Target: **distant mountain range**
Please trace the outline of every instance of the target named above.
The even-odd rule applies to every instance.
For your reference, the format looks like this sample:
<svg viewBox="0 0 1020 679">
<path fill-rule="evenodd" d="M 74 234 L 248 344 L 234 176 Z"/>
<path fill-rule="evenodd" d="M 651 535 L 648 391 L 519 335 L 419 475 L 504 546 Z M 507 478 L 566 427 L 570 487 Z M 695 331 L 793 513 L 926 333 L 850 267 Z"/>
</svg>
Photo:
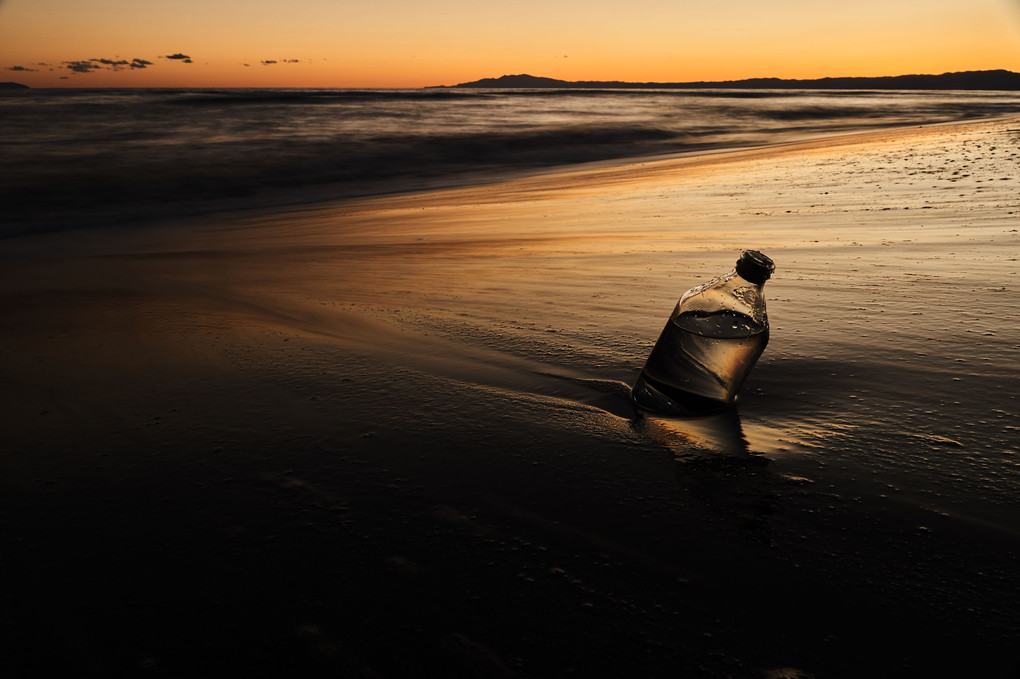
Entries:
<svg viewBox="0 0 1020 679">
<path fill-rule="evenodd" d="M 522 74 L 483 79 L 451 86 L 434 86 L 438 88 L 545 88 L 566 89 L 571 88 L 594 89 L 684 89 L 707 88 L 760 89 L 856 89 L 911 90 L 1020 90 L 1020 73 L 1003 70 L 987 70 L 945 73 L 938 75 L 908 75 L 877 77 L 830 77 L 815 79 L 756 78 L 730 81 L 659 82 L 589 81 L 568 81 Z"/>
</svg>

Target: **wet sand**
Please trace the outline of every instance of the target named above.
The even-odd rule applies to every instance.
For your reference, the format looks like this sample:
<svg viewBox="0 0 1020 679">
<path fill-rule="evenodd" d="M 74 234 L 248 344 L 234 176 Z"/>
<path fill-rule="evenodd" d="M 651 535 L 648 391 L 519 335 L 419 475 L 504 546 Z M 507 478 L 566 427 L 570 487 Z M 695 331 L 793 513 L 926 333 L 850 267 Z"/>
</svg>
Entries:
<svg viewBox="0 0 1020 679">
<path fill-rule="evenodd" d="M 234 214 L 143 229 L 95 229 L 5 240 L 0 255 L 0 368 L 4 389 L 0 467 L 4 647 L 0 661 L 8 676 L 114 674 L 194 677 L 269 671 L 300 676 L 711 676 L 754 677 L 1015 676 L 1020 670 L 1020 504 L 1020 429 L 1018 425 L 1020 120 L 1002 120 L 871 133 L 762 149 L 584 168 L 475 187 L 349 201 L 285 212 Z M 639 416 L 626 396 L 675 301 L 685 290 L 729 270 L 746 247 L 773 257 L 778 271 L 766 287 L 772 339 L 731 414 L 692 421 Z"/>
</svg>

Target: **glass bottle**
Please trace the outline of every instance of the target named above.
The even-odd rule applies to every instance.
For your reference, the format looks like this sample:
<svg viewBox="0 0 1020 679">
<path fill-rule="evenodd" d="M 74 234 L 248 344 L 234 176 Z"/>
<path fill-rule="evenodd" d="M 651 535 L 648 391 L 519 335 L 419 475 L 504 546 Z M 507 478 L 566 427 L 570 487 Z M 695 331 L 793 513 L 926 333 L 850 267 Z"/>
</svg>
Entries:
<svg viewBox="0 0 1020 679">
<path fill-rule="evenodd" d="M 749 250 L 742 253 L 732 272 L 686 292 L 675 307 L 632 390 L 632 400 L 642 409 L 670 415 L 699 415 L 723 409 L 732 404 L 745 379 L 763 351 L 769 339 L 769 328 L 762 287 L 774 271 L 774 261 L 758 251 Z"/>
</svg>

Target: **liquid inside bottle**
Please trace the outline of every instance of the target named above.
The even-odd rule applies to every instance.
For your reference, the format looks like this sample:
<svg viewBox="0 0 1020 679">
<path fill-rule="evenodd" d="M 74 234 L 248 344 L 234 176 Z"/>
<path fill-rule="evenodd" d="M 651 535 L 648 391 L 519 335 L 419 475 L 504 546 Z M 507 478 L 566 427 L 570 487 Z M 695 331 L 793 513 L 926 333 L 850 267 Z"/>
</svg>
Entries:
<svg viewBox="0 0 1020 679">
<path fill-rule="evenodd" d="M 733 401 L 746 376 L 766 347 L 769 337 L 768 326 L 754 321 L 750 316 L 730 311 L 708 313 L 695 311 L 676 314 L 669 320 L 655 345 L 633 390 L 634 397 L 639 405 L 662 412 L 703 412 L 721 408 Z"/>
</svg>

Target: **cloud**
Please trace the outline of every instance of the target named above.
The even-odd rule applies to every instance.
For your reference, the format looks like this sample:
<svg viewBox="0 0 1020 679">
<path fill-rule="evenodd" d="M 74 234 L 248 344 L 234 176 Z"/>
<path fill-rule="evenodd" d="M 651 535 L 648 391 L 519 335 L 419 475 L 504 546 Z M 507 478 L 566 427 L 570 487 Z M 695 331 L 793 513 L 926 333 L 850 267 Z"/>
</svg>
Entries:
<svg viewBox="0 0 1020 679">
<path fill-rule="evenodd" d="M 65 68 L 75 73 L 90 73 L 101 68 L 101 65 L 95 63 L 91 60 L 78 60 L 76 61 L 64 61 Z"/>
<path fill-rule="evenodd" d="M 278 63 L 276 60 L 262 60 L 260 63 L 264 65 L 270 65 Z"/>
<path fill-rule="evenodd" d="M 280 60 L 267 59 L 259 62 L 263 65 L 271 65 L 281 63 L 287 64 L 288 63 L 300 63 L 300 59 L 284 59 Z"/>
<path fill-rule="evenodd" d="M 128 66 L 130 62 L 123 60 L 113 60 L 102 58 L 95 58 L 90 61 L 103 65 L 109 66 L 111 70 L 118 71 L 124 66 Z"/>
<path fill-rule="evenodd" d="M 300 63 L 300 59 L 284 59 L 283 62 L 286 63 Z"/>
<path fill-rule="evenodd" d="M 35 72 L 39 70 L 37 69 L 24 67 L 19 65 L 8 67 L 7 70 L 24 72 Z"/>
<path fill-rule="evenodd" d="M 89 73 L 100 69 L 116 71 L 124 70 L 125 68 L 133 70 L 146 68 L 154 63 L 145 59 L 135 58 L 130 61 L 123 59 L 93 58 L 92 59 L 68 61 L 62 62 L 65 68 L 75 73 Z M 30 69 L 19 69 L 22 70 L 32 70 Z"/>
<path fill-rule="evenodd" d="M 173 60 L 178 60 L 184 63 L 193 63 L 191 57 L 179 52 L 161 57 L 166 59 Z"/>
</svg>

